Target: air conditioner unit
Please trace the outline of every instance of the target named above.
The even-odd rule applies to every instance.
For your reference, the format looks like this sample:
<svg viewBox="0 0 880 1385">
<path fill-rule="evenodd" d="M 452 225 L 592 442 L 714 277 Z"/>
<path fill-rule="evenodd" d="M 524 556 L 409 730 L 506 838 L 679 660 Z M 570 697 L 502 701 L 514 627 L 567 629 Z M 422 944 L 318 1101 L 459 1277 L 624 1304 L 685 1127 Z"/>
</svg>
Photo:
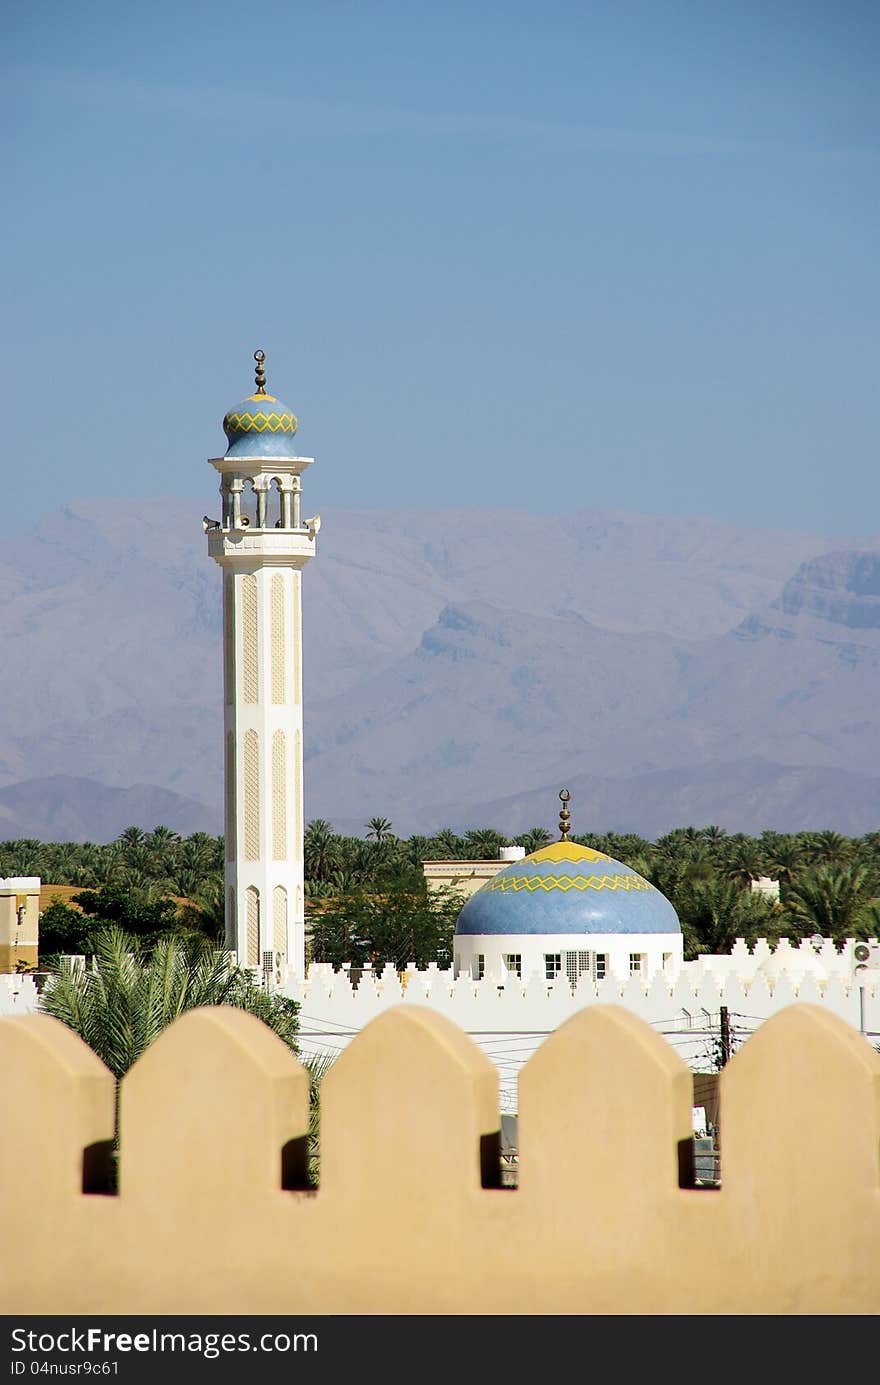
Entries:
<svg viewBox="0 0 880 1385">
<path fill-rule="evenodd" d="M 855 969 L 858 971 L 864 968 L 876 969 L 880 970 L 880 944 L 876 943 L 858 942 L 853 946 L 853 958 Z"/>
</svg>

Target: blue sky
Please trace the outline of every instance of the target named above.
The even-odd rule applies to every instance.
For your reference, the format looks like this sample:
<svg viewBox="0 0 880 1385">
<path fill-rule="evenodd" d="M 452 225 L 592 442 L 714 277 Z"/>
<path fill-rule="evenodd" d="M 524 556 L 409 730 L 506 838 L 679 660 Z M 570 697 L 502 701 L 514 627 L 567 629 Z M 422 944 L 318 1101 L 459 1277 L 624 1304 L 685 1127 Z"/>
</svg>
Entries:
<svg viewBox="0 0 880 1385">
<path fill-rule="evenodd" d="M 7 15 L 2 93 L 6 167 L 4 372 L 7 528 L 82 494 L 193 494 L 210 510 L 216 483 L 204 460 L 222 449 L 221 414 L 250 388 L 253 348 L 267 349 L 270 386 L 299 413 L 301 450 L 319 460 L 307 478 L 307 506 L 617 508 L 803 529 L 855 538 L 880 533 L 877 364 L 880 171 L 880 9 L 873 3 L 485 3 L 181 3 L 119 4 L 30 0 Z"/>
</svg>

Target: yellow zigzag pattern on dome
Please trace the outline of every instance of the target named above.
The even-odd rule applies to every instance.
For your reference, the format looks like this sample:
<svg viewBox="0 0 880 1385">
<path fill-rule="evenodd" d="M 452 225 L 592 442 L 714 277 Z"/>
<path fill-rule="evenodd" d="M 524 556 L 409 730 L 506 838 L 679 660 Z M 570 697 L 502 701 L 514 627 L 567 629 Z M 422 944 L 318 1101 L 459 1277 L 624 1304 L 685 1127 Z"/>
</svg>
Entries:
<svg viewBox="0 0 880 1385">
<path fill-rule="evenodd" d="M 297 431 L 297 419 L 291 414 L 281 414 L 273 412 L 267 414 L 247 412 L 243 413 L 230 413 L 227 417 L 225 422 L 228 430 L 244 432 L 287 432 L 292 434 Z"/>
<path fill-rule="evenodd" d="M 652 890 L 654 887 L 639 875 L 539 876 L 497 877 L 486 884 L 483 888 L 490 892 L 535 892 L 541 890 L 548 892 L 555 889 L 565 892 L 574 889 L 582 892 L 587 890 L 636 891 Z"/>
</svg>

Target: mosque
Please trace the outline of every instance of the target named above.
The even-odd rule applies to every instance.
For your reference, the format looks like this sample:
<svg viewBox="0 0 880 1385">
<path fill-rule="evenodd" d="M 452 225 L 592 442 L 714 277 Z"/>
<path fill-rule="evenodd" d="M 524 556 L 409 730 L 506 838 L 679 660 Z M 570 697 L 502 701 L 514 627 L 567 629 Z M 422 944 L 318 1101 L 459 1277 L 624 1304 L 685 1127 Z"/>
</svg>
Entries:
<svg viewBox="0 0 880 1385">
<path fill-rule="evenodd" d="M 502 868 L 470 896 L 460 913 L 455 930 L 454 959 L 456 973 L 478 979 L 488 975 L 503 980 L 512 975 L 524 980 L 536 974 L 551 982 L 563 973 L 574 987 L 585 973 L 597 982 L 612 974 L 620 980 L 635 974 L 645 981 L 660 971 L 671 980 L 677 975 L 683 962 L 683 941 L 679 919 L 667 898 L 636 871 L 598 851 L 570 840 L 569 792 L 561 790 L 560 840 Z"/>
<path fill-rule="evenodd" d="M 298 456 L 293 443 L 298 424 L 292 410 L 267 391 L 264 351 L 256 351 L 255 390 L 227 412 L 222 422 L 228 445 L 224 456 L 210 460 L 220 475 L 221 518 L 204 520 L 209 554 L 223 570 L 226 893 L 227 945 L 243 964 L 304 978 L 305 966 L 301 579 L 304 566 L 315 554 L 320 518 L 301 520 L 302 475 L 314 459 Z M 526 978 L 537 974 L 551 981 L 564 974 L 574 986 L 586 972 L 595 980 L 636 975 L 646 982 L 658 972 L 674 978 L 684 961 L 681 928 L 671 903 L 633 868 L 570 840 L 569 794 L 563 790 L 559 842 L 503 866 L 465 902 L 455 929 L 454 960 L 456 974 Z"/>
</svg>

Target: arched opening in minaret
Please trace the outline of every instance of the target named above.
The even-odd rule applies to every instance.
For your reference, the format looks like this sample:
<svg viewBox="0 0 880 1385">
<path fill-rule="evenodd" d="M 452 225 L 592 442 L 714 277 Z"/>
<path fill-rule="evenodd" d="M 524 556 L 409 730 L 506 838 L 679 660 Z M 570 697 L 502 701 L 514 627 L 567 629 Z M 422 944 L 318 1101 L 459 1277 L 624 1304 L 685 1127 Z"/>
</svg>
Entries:
<svg viewBox="0 0 880 1385">
<path fill-rule="evenodd" d="M 271 479 L 275 488 L 273 508 L 276 510 L 275 527 L 285 529 L 292 528 L 292 500 L 289 481 L 285 485 L 285 480 L 280 476 L 276 476 Z"/>
<path fill-rule="evenodd" d="M 257 497 L 253 480 L 244 482 L 244 487 L 241 497 L 241 505 L 240 509 L 241 519 L 244 527 L 258 528 L 257 505 Z"/>
</svg>

